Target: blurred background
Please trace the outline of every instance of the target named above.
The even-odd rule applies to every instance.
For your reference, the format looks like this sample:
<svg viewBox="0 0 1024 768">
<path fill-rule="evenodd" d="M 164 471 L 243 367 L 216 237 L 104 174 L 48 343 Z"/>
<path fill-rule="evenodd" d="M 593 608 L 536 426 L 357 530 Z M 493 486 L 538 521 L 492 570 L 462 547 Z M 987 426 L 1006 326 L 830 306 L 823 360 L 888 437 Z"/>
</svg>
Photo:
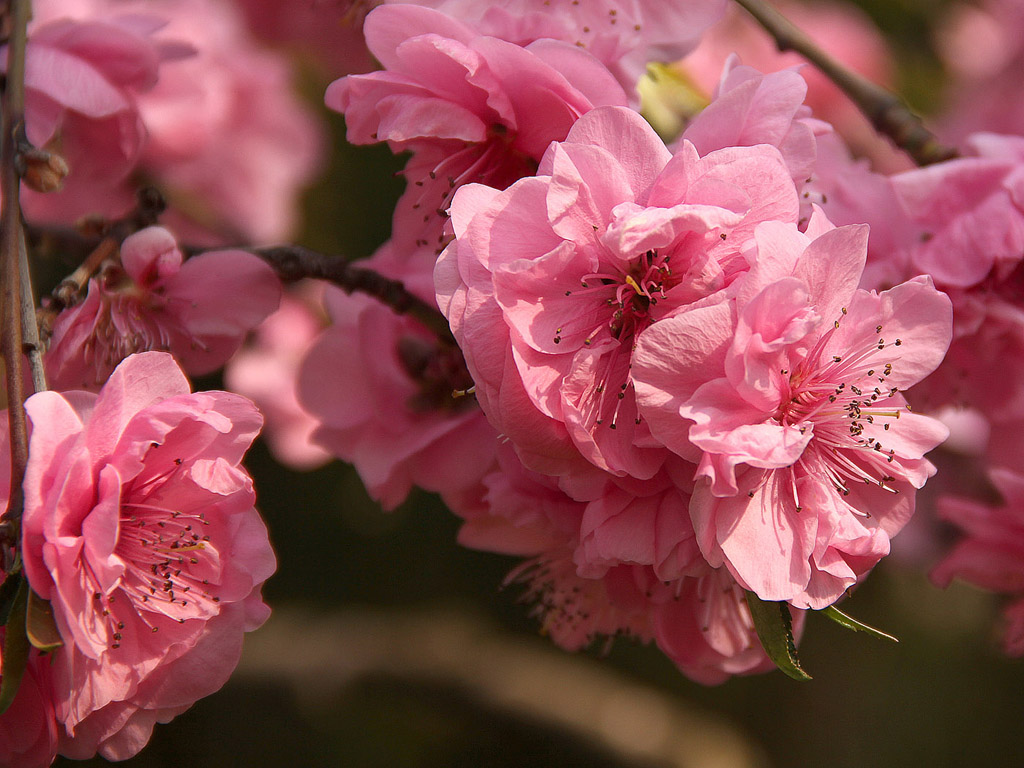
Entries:
<svg viewBox="0 0 1024 768">
<path fill-rule="evenodd" d="M 417 768 L 546 766 L 739 768 L 743 766 L 1014 766 L 1024 764 L 1019 727 L 1024 706 L 1024 665 L 1004 657 L 996 645 L 999 599 L 960 584 L 941 592 L 926 579 L 944 533 L 927 520 L 927 498 L 920 503 L 925 535 L 908 530 L 894 541 L 894 551 L 844 605 L 845 611 L 900 638 L 898 645 L 849 632 L 819 617 L 810 616 L 799 653 L 814 681 L 798 683 L 777 672 L 706 688 L 688 681 L 659 651 L 623 639 L 576 655 L 563 653 L 541 636 L 516 586 L 501 587 L 516 560 L 456 546 L 457 521 L 434 496 L 416 492 L 395 512 L 384 514 L 367 496 L 355 472 L 340 463 L 300 474 L 278 465 L 259 443 L 247 460 L 279 560 L 278 572 L 264 588 L 275 613 L 261 630 L 247 637 L 242 663 L 228 686 L 156 732 L 132 766 L 323 766 Z M 355 259 L 368 256 L 387 238 L 403 160 L 382 147 L 347 146 L 341 117 L 321 109 L 334 142 L 324 175 L 305 198 L 302 244 Z M 934 0 L 866 0 L 860 4 L 886 36 L 897 65 L 893 84 L 926 114 L 942 104 L 945 72 L 936 51 L 936 20 L 947 3 Z M 324 86 L 339 73 L 302 61 L 302 89 L 312 105 L 321 103 Z M 196 383 L 198 389 L 223 386 L 216 378 Z"/>
</svg>

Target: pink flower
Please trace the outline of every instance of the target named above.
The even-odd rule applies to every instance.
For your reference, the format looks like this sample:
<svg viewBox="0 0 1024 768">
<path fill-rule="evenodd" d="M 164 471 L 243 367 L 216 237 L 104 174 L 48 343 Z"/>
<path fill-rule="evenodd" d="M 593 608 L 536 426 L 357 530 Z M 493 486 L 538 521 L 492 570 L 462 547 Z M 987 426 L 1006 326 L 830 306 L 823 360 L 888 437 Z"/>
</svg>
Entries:
<svg viewBox="0 0 1024 768">
<path fill-rule="evenodd" d="M 98 396 L 82 392 L 40 392 L 25 402 L 32 426 L 25 492 L 22 557 L 32 590 L 50 603 L 64 644 L 54 655 L 53 672 L 56 716 L 63 730 L 61 752 L 79 757 L 99 751 L 115 759 L 127 758 L 143 746 L 155 721 L 165 721 L 221 686 L 237 662 L 242 634 L 259 626 L 270 613 L 259 595 L 262 583 L 275 569 L 275 559 L 254 503 L 251 479 L 238 464 L 263 421 L 253 405 L 242 397 L 224 392 L 190 393 L 187 381 L 168 354 L 148 353 L 132 356 L 118 366 Z"/>
<path fill-rule="evenodd" d="M 149 350 L 170 350 L 191 374 L 210 373 L 225 362 L 240 345 L 244 336 L 279 306 L 281 287 L 273 270 L 255 255 L 239 251 L 210 251 L 185 261 L 172 235 L 161 227 L 152 227 L 128 237 L 121 246 L 120 263 L 106 263 L 98 278 L 91 279 L 86 300 L 58 315 L 45 362 L 52 387 L 96 390 L 120 361 L 134 352 Z"/>
<path fill-rule="evenodd" d="M 910 253 L 915 267 L 932 275 L 940 287 L 965 288 L 978 283 L 994 270 L 999 278 L 1005 277 L 1024 258 L 1024 137 L 975 134 L 965 142 L 973 155 L 898 174 L 892 180 L 898 198 L 908 211 L 913 222 L 925 231 Z"/>
<path fill-rule="evenodd" d="M 403 5 L 377 7 L 366 17 L 365 32 L 369 48 L 385 67 L 385 71 L 345 77 L 331 84 L 324 99 L 329 107 L 345 114 L 349 141 L 360 145 L 387 141 L 393 150 L 413 152 L 405 171 L 409 186 L 395 213 L 393 239 L 403 251 L 426 244 L 437 247 L 453 190 L 465 183 L 482 182 L 501 188 L 535 172 L 539 159 L 551 141 L 563 139 L 576 119 L 598 105 L 627 103 L 625 94 L 602 64 L 577 46 L 551 40 L 539 40 L 525 47 L 482 35 L 474 28 L 432 9 Z"/>
<path fill-rule="evenodd" d="M 438 339 L 436 334 L 411 317 L 397 315 L 374 299 L 328 287 L 324 300 L 332 323 L 311 346 L 300 369 L 298 389 L 300 403 L 319 423 L 312 440 L 336 456 L 354 464 L 370 494 L 389 510 L 402 502 L 414 485 L 446 495 L 474 487 L 492 464 L 497 437 L 471 396 L 457 397 L 452 393 L 473 387 L 457 346 Z M 429 262 L 398 261 L 387 244 L 368 264 L 386 275 L 401 276 L 410 288 L 429 284 Z"/>
<path fill-rule="evenodd" d="M 621 108 L 599 108 L 579 119 L 563 143 L 553 144 L 542 160 L 537 177 L 521 180 L 503 192 L 475 186 L 458 191 L 451 211 L 456 240 L 440 257 L 435 274 L 439 301 L 465 354 L 482 406 L 497 429 L 511 439 L 528 467 L 547 474 L 587 471 L 577 461 L 614 474 L 650 479 L 658 470 L 667 453 L 651 436 L 635 405 L 630 369 L 632 348 L 645 331 L 675 310 L 725 288 L 750 266 L 741 252 L 759 222 L 770 220 L 796 222 L 798 204 L 793 182 L 776 148 L 764 146 L 723 149 L 701 157 L 687 142 L 674 157 L 637 113 Z"/>
<path fill-rule="evenodd" d="M 828 121 L 856 151 L 859 156 L 869 156 L 875 164 L 890 170 L 909 168 L 909 161 L 871 127 L 870 123 L 832 81 L 794 52 L 781 53 L 775 42 L 747 12 L 732 4 L 726 11 L 724 19 L 710 28 L 694 52 L 676 64 L 688 83 L 693 83 L 698 94 L 706 99 L 718 86 L 723 65 L 737 53 L 744 64 L 766 73 L 788 70 L 797 71 L 807 85 L 806 102 L 816 117 Z M 869 17 L 851 4 L 821 1 L 813 3 L 780 1 L 772 4 L 777 8 L 841 63 L 875 83 L 891 86 L 895 69 L 892 56 L 884 37 Z"/>
<path fill-rule="evenodd" d="M 318 423 L 298 402 L 297 381 L 300 366 L 314 340 L 322 329 L 324 320 L 315 313 L 314 305 L 322 292 L 314 289 L 283 294 L 280 308 L 255 329 L 252 342 L 232 357 L 224 370 L 224 380 L 229 390 L 243 395 L 255 401 L 267 421 L 263 435 L 277 461 L 295 469 L 306 470 L 322 465 L 330 459 L 329 453 L 312 442 L 312 434 Z"/>
<path fill-rule="evenodd" d="M 941 517 L 963 530 L 965 535 L 932 573 L 932 580 L 944 588 L 956 577 L 988 590 L 1011 594 L 1013 600 L 1005 610 L 1004 648 L 1007 654 L 1014 656 L 1024 655 L 1024 515 L 1024 476 L 1016 472 L 998 468 L 991 471 L 991 479 L 1002 496 L 1003 503 L 996 507 L 963 498 L 948 498 L 941 500 L 939 509 Z"/>
<path fill-rule="evenodd" d="M 945 438 L 946 430 L 938 421 L 909 412 L 901 392 L 931 372 L 941 361 L 951 337 L 951 303 L 922 277 L 880 294 L 856 289 L 865 261 L 866 226 L 834 229 L 817 213 L 805 234 L 779 222 L 758 226 L 752 270 L 733 287 L 732 298 L 683 311 L 651 328 L 639 340 L 633 372 L 641 414 L 648 419 L 653 436 L 681 455 L 703 452 L 690 510 L 701 551 L 713 567 L 726 566 L 741 585 L 765 600 L 787 600 L 797 607 L 823 608 L 836 600 L 889 550 L 889 540 L 913 512 L 914 493 L 935 470 L 922 456 Z"/>
<path fill-rule="evenodd" d="M 498 450 L 498 466 L 482 480 L 485 488 L 478 505 L 469 512 L 455 508 L 465 519 L 459 538 L 466 546 L 528 557 L 508 575 L 507 582 L 525 584 L 524 600 L 534 603 L 533 611 L 544 631 L 558 646 L 576 651 L 602 638 L 625 636 L 649 643 L 652 639 L 688 677 L 705 684 L 719 684 L 732 675 L 765 672 L 773 669 L 756 636 L 742 590 L 725 570 L 712 571 L 693 544 L 693 531 L 685 512 L 686 494 L 675 493 L 668 485 L 635 484 L 633 495 L 616 479 L 614 489 L 589 503 L 574 500 L 558 489 L 556 480 L 525 469 L 506 445 Z M 648 557 L 647 549 L 660 549 L 665 557 L 656 567 L 635 564 Z M 648 531 L 666 544 L 677 542 L 676 546 L 647 546 Z M 664 525 L 647 524 L 652 517 L 661 520 Z M 795 620 L 798 633 L 803 619 L 799 614 Z M 580 543 L 580 530 L 591 541 Z"/>
<path fill-rule="evenodd" d="M 769 144 L 779 149 L 795 183 L 800 187 L 815 171 L 817 137 L 831 132 L 831 125 L 812 118 L 810 109 L 803 104 L 808 86 L 796 71 L 785 70 L 765 75 L 750 67 L 740 65 L 737 57 L 733 56 L 727 61 L 714 97 L 709 105 L 697 115 L 684 132 L 681 139 L 690 141 L 701 155 L 723 148 Z"/>
</svg>

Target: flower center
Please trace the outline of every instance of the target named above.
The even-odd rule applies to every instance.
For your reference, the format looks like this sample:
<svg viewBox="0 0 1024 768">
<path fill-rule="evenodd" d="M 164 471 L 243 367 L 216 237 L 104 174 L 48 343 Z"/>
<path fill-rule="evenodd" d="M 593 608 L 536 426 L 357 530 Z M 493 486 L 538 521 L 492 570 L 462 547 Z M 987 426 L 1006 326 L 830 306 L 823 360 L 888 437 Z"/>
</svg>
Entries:
<svg viewBox="0 0 1024 768">
<path fill-rule="evenodd" d="M 867 332 L 857 339 L 847 355 L 825 355 L 824 347 L 841 323 L 837 320 L 834 327 L 821 337 L 808 355 L 791 373 L 783 369 L 782 374 L 789 376 L 791 398 L 782 404 L 776 417 L 780 424 L 798 426 L 803 431 L 813 427 L 813 439 L 797 464 L 816 458 L 818 466 L 805 466 L 808 472 L 824 473 L 836 490 L 848 496 L 850 480 L 872 484 L 893 493 L 899 492 L 888 484 L 895 480 L 889 466 L 895 459 L 895 451 L 885 445 L 877 429 L 888 432 L 899 419 L 902 411 L 910 409 L 897 388 L 887 383 L 898 357 L 887 351 L 904 344 L 900 338 L 885 340 L 883 326 L 876 326 L 874 334 Z"/>
</svg>

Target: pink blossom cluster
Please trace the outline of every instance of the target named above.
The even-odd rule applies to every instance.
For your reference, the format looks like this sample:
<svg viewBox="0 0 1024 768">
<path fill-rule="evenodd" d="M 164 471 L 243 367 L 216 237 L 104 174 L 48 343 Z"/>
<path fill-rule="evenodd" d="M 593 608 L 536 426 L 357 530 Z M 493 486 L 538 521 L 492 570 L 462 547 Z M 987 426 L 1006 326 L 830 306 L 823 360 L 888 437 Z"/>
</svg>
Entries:
<svg viewBox="0 0 1024 768">
<path fill-rule="evenodd" d="M 44 308 L 48 386 L 25 401 L 31 429 L 20 542 L 4 576 L 50 608 L 59 645 L 32 649 L 13 705 L 0 716 L 0 764 L 47 765 L 55 756 L 127 758 L 143 747 L 151 731 L 224 683 L 237 661 L 243 635 L 268 618 L 259 590 L 276 565 L 241 459 L 265 420 L 280 461 L 306 469 L 335 456 L 354 465 L 372 498 L 393 510 L 417 487 L 439 494 L 461 521 L 461 544 L 523 558 L 506 579 L 524 592 L 545 633 L 567 650 L 621 635 L 655 644 L 684 674 L 707 685 L 774 667 L 750 607 L 763 600 L 792 611 L 797 638 L 811 612 L 832 608 L 889 553 L 936 468 L 926 455 L 945 441 L 980 493 L 940 484 L 938 514 L 966 534 L 933 572 L 940 584 L 957 577 L 1012 594 L 1005 647 L 1024 654 L 1024 523 L 1024 289 L 1024 140 L 1009 108 L 978 124 L 944 120 L 959 155 L 918 169 L 867 134 L 829 84 L 775 54 L 719 0 L 539 0 L 316 3 L 294 19 L 352 23 L 381 69 L 354 63 L 326 89 L 325 106 L 343 115 L 351 144 L 382 144 L 407 157 L 389 239 L 336 284 L 286 294 L 260 248 L 199 251 L 195 246 L 228 239 L 267 241 L 294 230 L 296 191 L 312 174 L 321 150 L 316 124 L 290 92 L 285 60 L 253 44 L 233 6 L 208 0 L 39 0 L 27 43 L 26 138 L 63 158 L 71 168 L 62 192 L 25 191 L 25 214 L 32 225 L 123 213 L 141 179 L 159 184 L 172 204 L 166 223 L 102 240 L 88 274 Z M 639 112 L 636 85 L 647 63 L 690 56 L 670 70 L 704 92 L 666 143 Z M 888 55 L 866 21 L 820 6 L 804 18 L 876 78 L 886 80 Z M 997 111 L 1010 74 L 982 89 L 978 72 L 1007 74 L 1021 56 L 1014 37 L 998 49 L 962 57 L 950 112 L 975 102 Z M 954 50 L 969 50 L 986 25 L 970 14 L 946 35 Z M 192 392 L 186 377 L 224 368 L 232 392 Z M 977 11 L 1021 31 L 1013 3 L 992 1 Z M 11 458 L 0 459 L 0 493 L 8 494 Z"/>
<path fill-rule="evenodd" d="M 384 69 L 340 79 L 328 89 L 326 103 L 345 114 L 350 142 L 381 142 L 410 155 L 390 241 L 366 264 L 424 296 L 424 277 L 433 271 L 433 299 L 449 322 L 455 343 L 417 319 L 403 318 L 363 297 L 333 292 L 325 300 L 332 323 L 310 350 L 300 373 L 300 402 L 320 423 L 313 440 L 357 467 L 373 497 L 394 508 L 416 485 L 439 493 L 463 520 L 462 544 L 529 558 L 508 579 L 524 584 L 547 633 L 568 649 L 619 633 L 654 642 L 687 674 L 706 683 L 770 668 L 746 604 L 746 593 L 798 609 L 822 609 L 836 602 L 877 564 L 914 511 L 916 492 L 936 470 L 924 456 L 948 435 L 940 420 L 912 411 L 903 393 L 939 367 L 951 339 L 952 309 L 928 276 L 907 275 L 881 291 L 861 285 L 868 262 L 868 227 L 834 225 L 822 208 L 826 184 L 844 184 L 849 163 L 833 173 L 831 125 L 811 114 L 805 81 L 791 69 L 765 75 L 731 58 L 708 107 L 692 119 L 676 145 L 667 146 L 629 104 L 611 66 L 589 45 L 567 46 L 565 34 L 511 34 L 509 19 L 529 30 L 545 12 L 526 3 L 455 13 L 451 3 L 387 4 L 364 19 L 368 45 Z M 572 18 L 560 4 L 544 20 L 552 29 Z"/>
</svg>

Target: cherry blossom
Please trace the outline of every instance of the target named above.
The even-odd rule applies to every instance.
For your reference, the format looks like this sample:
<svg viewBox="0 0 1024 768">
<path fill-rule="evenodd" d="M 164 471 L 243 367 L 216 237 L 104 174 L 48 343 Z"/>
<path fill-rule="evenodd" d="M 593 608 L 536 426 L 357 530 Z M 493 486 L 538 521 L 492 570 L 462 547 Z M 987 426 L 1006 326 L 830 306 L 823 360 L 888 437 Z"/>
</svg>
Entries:
<svg viewBox="0 0 1024 768">
<path fill-rule="evenodd" d="M 578 650 L 600 640 L 623 636 L 656 644 L 688 677 L 705 684 L 719 684 L 733 675 L 766 672 L 773 668 L 756 635 L 743 592 L 725 569 L 711 570 L 695 546 L 692 527 L 684 511 L 688 495 L 667 484 L 634 483 L 631 494 L 621 480 L 608 478 L 616 489 L 589 502 L 574 500 L 558 488 L 557 480 L 525 469 L 506 443 L 498 449 L 498 466 L 483 479 L 483 490 L 475 506 L 452 508 L 465 519 L 459 538 L 465 546 L 527 557 L 505 580 L 525 587 L 523 599 L 533 604 L 532 612 L 555 643 L 568 650 Z M 652 557 L 648 552 L 660 551 L 663 558 L 657 566 L 637 564 Z M 794 617 L 797 636 L 802 626 L 802 613 Z M 654 533 L 654 542 L 643 541 L 649 529 Z M 662 525 L 647 525 L 651 517 L 659 519 Z M 591 542 L 580 542 L 580 533 Z"/>
<path fill-rule="evenodd" d="M 653 435 L 679 454 L 691 455 L 694 445 L 702 452 L 698 482 L 690 507 L 699 546 L 712 567 L 726 566 L 740 584 L 765 600 L 787 600 L 797 607 L 823 608 L 836 600 L 889 550 L 889 540 L 908 520 L 914 509 L 914 493 L 935 470 L 922 455 L 943 440 L 947 431 L 938 421 L 910 412 L 901 392 L 931 372 L 941 361 L 951 337 L 951 303 L 923 277 L 878 294 L 857 289 L 866 252 L 866 226 L 834 228 L 818 213 L 803 234 L 790 225 L 768 222 L 757 227 L 755 263 L 728 299 L 682 312 L 653 326 L 639 341 L 633 371 L 641 414 L 647 417 Z"/>
<path fill-rule="evenodd" d="M 653 440 L 635 405 L 630 368 L 632 347 L 647 329 L 678 308 L 722 290 L 750 266 L 741 251 L 759 221 L 796 221 L 799 202 L 790 175 L 777 149 L 767 146 L 727 148 L 701 157 L 688 142 L 673 156 L 637 113 L 618 108 L 600 108 L 580 118 L 564 142 L 553 144 L 542 160 L 538 176 L 519 181 L 504 192 L 477 186 L 458 191 L 451 211 L 456 240 L 440 257 L 435 274 L 439 304 L 447 315 L 477 386 L 477 396 L 493 424 L 515 443 L 525 463 L 537 471 L 562 475 L 577 458 L 612 474 L 651 478 L 667 455 Z"/>
<path fill-rule="evenodd" d="M 384 66 L 384 71 L 345 77 L 331 84 L 324 99 L 329 107 L 345 114 L 349 141 L 360 145 L 387 141 L 394 151 L 412 151 L 405 173 L 409 186 L 395 213 L 393 242 L 406 252 L 423 245 L 438 246 L 452 192 L 464 183 L 481 182 L 501 188 L 535 172 L 539 159 L 551 141 L 563 139 L 576 118 L 598 105 L 626 104 L 626 94 L 602 64 L 580 48 L 557 41 L 541 39 L 525 47 L 480 34 L 476 29 L 440 12 L 416 6 L 396 5 L 375 8 L 366 18 L 365 30 L 368 47 Z"/>
<path fill-rule="evenodd" d="M 114 760 L 127 758 L 143 747 L 155 722 L 168 720 L 223 684 L 239 659 L 242 634 L 261 625 L 270 613 L 260 596 L 260 586 L 275 569 L 275 559 L 254 503 L 251 479 L 238 464 L 261 426 L 261 417 L 249 400 L 226 392 L 190 393 L 185 376 L 166 353 L 135 354 L 118 366 L 99 394 L 40 392 L 25 402 L 32 426 L 25 490 L 23 565 L 32 589 L 50 604 L 64 645 L 54 653 L 52 669 L 56 718 L 62 729 L 60 752 L 81 758 L 98 751 Z"/>
<path fill-rule="evenodd" d="M 46 357 L 47 372 L 54 388 L 98 389 L 121 360 L 135 352 L 149 350 L 170 350 L 190 373 L 199 375 L 217 369 L 237 350 L 246 334 L 277 308 L 282 290 L 273 270 L 255 255 L 235 250 L 206 252 L 185 261 L 172 234 L 162 227 L 152 227 L 128 237 L 121 246 L 119 262 L 108 262 L 91 281 L 85 301 L 61 312 L 54 324 L 52 341 Z"/>
</svg>

